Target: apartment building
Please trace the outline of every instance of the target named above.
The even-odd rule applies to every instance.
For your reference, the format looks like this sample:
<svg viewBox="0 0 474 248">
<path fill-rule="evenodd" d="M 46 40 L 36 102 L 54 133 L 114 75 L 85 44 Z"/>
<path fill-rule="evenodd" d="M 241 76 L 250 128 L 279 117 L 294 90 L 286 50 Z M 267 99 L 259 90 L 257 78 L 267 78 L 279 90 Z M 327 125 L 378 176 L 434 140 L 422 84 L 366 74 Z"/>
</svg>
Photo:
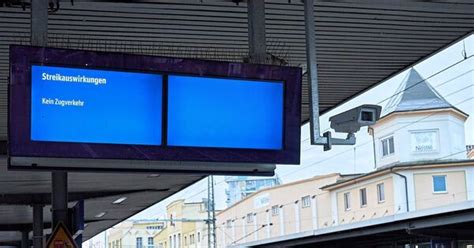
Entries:
<svg viewBox="0 0 474 248">
<path fill-rule="evenodd" d="M 165 222 L 157 221 L 125 221 L 108 230 L 107 236 L 108 248 L 154 248 L 154 242 L 153 237 L 165 227 Z"/>
<path fill-rule="evenodd" d="M 368 173 L 357 175 L 348 175 L 332 174 L 319 176 L 259 191 L 218 214 L 217 218 L 218 230 L 217 235 L 218 247 L 246 246 L 244 244 L 280 236 L 295 235 L 309 231 L 355 223 L 409 212 L 440 208 L 447 205 L 474 200 L 474 160 L 467 158 L 464 124 L 469 116 L 449 103 L 426 81 L 415 70 L 411 70 L 403 81 L 394 98 L 390 99 L 379 122 L 368 130 L 372 134 L 375 159 L 375 169 Z M 474 241 L 464 241 L 459 247 L 473 247 Z"/>
<path fill-rule="evenodd" d="M 326 206 L 331 205 L 330 192 L 319 189 L 326 185 L 335 183 L 339 180 L 353 177 L 353 175 L 328 174 L 286 184 L 264 189 L 259 191 L 217 214 L 216 218 L 218 247 L 223 247 L 234 246 L 251 241 L 310 230 L 315 228 L 333 225 L 331 208 Z"/>
<path fill-rule="evenodd" d="M 277 175 L 271 177 L 244 176 L 229 176 L 224 179 L 227 185 L 227 188 L 225 192 L 227 197 L 226 201 L 227 207 L 231 206 L 235 203 L 250 195 L 255 192 L 264 188 L 272 187 L 281 184 L 281 182 Z"/>
<path fill-rule="evenodd" d="M 206 220 L 207 220 L 207 205 L 205 201 L 199 202 L 186 203 L 182 198 L 181 200 L 177 200 L 171 203 L 167 207 L 167 225 L 154 236 L 154 242 L 157 248 L 191 248 L 208 247 L 208 236 Z"/>
<path fill-rule="evenodd" d="M 439 207 L 474 199 L 474 161 L 470 160 L 457 161 L 426 162 L 399 164 L 346 180 L 325 186 L 321 189 L 330 191 L 332 202 L 333 222 L 339 225 L 406 212 Z"/>
</svg>

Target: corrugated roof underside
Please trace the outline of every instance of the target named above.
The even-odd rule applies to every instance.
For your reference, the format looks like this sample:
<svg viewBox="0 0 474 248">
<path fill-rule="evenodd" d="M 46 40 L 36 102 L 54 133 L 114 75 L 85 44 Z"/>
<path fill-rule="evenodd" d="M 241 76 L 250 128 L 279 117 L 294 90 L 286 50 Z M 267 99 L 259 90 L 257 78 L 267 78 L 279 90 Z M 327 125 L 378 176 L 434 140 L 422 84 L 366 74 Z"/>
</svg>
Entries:
<svg viewBox="0 0 474 248">
<path fill-rule="evenodd" d="M 324 112 L 446 45 L 474 29 L 474 5 L 468 1 L 450 1 L 458 3 L 407 2 L 396 4 L 377 4 L 375 0 L 370 3 L 330 2 L 317 2 L 315 7 L 317 42 L 319 88 L 321 93 L 320 108 Z M 147 54 L 241 61 L 248 51 L 247 30 L 247 10 L 244 2 L 238 6 L 230 2 L 192 1 L 183 2 L 157 0 L 146 3 L 125 3 L 75 2 L 74 7 L 65 1 L 61 2 L 61 9 L 49 17 L 49 38 L 51 46 Z M 266 1 L 266 19 L 267 43 L 269 52 L 287 61 L 290 65 L 305 66 L 305 44 L 303 6 L 299 1 L 276 1 Z M 29 44 L 29 9 L 2 7 L 0 11 L 0 137 L 6 137 L 6 96 L 8 68 L 8 44 Z M 303 122 L 309 119 L 308 88 L 305 80 L 303 91 Z"/>
</svg>

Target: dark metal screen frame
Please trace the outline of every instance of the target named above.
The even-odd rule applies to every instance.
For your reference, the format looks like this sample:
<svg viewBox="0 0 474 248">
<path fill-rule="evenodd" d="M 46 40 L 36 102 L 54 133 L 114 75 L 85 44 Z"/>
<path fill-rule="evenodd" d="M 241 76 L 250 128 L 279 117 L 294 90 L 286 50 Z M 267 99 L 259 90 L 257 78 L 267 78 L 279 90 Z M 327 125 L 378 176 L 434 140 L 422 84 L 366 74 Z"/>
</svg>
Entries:
<svg viewBox="0 0 474 248">
<path fill-rule="evenodd" d="M 234 63 L 191 59 L 137 55 L 118 53 L 75 50 L 27 46 L 10 46 L 9 117 L 9 130 L 8 157 L 32 157 L 90 159 L 110 159 L 127 160 L 199 162 L 236 163 L 298 164 L 300 160 L 301 73 L 301 69 L 297 67 L 290 67 L 255 64 Z M 87 68 L 97 68 L 130 71 L 138 71 L 162 74 L 182 74 L 199 76 L 220 77 L 256 80 L 284 81 L 284 113 L 283 148 L 279 150 L 244 149 L 189 147 L 172 147 L 137 145 L 121 145 L 86 143 L 54 142 L 47 142 L 31 141 L 30 136 L 31 81 L 31 64 L 69 66 Z M 19 166 L 23 169 L 32 167 Z"/>
</svg>

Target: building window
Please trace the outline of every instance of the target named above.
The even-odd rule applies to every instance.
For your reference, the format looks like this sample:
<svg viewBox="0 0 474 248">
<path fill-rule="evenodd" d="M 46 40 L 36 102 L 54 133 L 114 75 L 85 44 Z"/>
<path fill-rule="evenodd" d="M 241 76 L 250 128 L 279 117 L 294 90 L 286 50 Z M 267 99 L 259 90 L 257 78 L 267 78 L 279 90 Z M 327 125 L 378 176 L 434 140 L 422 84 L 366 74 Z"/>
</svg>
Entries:
<svg viewBox="0 0 474 248">
<path fill-rule="evenodd" d="M 153 248 L 154 246 L 154 241 L 153 237 L 148 237 L 148 248 Z"/>
<path fill-rule="evenodd" d="M 253 217 L 254 217 L 253 213 L 250 213 L 246 215 L 247 223 L 253 223 Z"/>
<path fill-rule="evenodd" d="M 385 196 L 384 183 L 379 183 L 381 184 L 377 184 L 377 198 L 379 203 L 381 203 L 385 201 Z"/>
<path fill-rule="evenodd" d="M 446 179 L 446 175 L 436 175 L 438 176 L 433 176 L 433 192 L 436 193 L 445 193 L 447 192 Z"/>
<path fill-rule="evenodd" d="M 346 192 L 345 194 L 344 192 L 344 207 L 346 211 L 350 210 L 351 208 L 350 196 L 350 192 Z"/>
<path fill-rule="evenodd" d="M 190 237 L 190 245 L 194 244 L 195 243 L 194 236 L 195 238 L 194 234 L 191 234 Z"/>
<path fill-rule="evenodd" d="M 395 137 L 391 136 L 390 137 L 382 139 L 381 141 L 382 151 L 382 156 L 384 157 L 395 153 L 394 144 L 394 138 Z"/>
<path fill-rule="evenodd" d="M 415 131 L 411 132 L 411 151 L 414 153 L 421 153 L 434 152 L 438 151 L 438 131 L 436 130 L 425 130 L 421 131 Z"/>
<path fill-rule="evenodd" d="M 136 240 L 136 248 L 143 248 L 143 246 L 142 237 L 137 237 Z"/>
<path fill-rule="evenodd" d="M 187 246 L 188 245 L 187 242 L 187 236 L 184 236 L 184 245 Z"/>
<path fill-rule="evenodd" d="M 310 196 L 305 196 L 303 197 L 302 198 L 302 208 L 306 208 L 311 206 L 311 200 Z"/>
<path fill-rule="evenodd" d="M 362 188 L 361 190 L 360 188 L 360 203 L 361 207 L 366 207 L 367 205 L 367 192 L 366 188 Z"/>
<path fill-rule="evenodd" d="M 272 213 L 272 216 L 276 216 L 279 215 L 279 207 L 278 205 L 274 205 L 274 207 L 273 205 L 271 209 Z"/>
<path fill-rule="evenodd" d="M 199 243 L 201 240 L 201 236 L 199 231 L 197 234 L 198 238 L 197 242 Z"/>
<path fill-rule="evenodd" d="M 227 220 L 226 223 L 226 228 L 231 228 L 232 226 L 232 220 Z"/>
<path fill-rule="evenodd" d="M 256 181 L 254 180 L 250 180 L 246 182 L 246 191 L 255 191 L 256 189 Z"/>
</svg>

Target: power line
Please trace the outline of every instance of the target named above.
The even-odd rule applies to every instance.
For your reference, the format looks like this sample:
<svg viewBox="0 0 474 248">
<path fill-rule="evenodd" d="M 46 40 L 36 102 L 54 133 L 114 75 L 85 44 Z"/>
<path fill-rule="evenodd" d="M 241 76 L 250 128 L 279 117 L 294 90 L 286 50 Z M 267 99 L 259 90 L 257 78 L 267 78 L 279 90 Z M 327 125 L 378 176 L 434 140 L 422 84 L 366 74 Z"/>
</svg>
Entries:
<svg viewBox="0 0 474 248">
<path fill-rule="evenodd" d="M 287 176 L 293 174 L 297 172 L 301 172 L 301 170 L 309 168 L 311 166 L 316 165 L 334 158 L 343 154 L 351 151 L 354 147 L 358 148 L 362 146 L 366 145 L 372 142 L 373 141 L 369 140 L 361 144 L 359 144 L 343 151 L 325 159 L 300 167 L 299 170 L 295 170 L 289 173 L 283 175 L 283 176 Z M 394 130 L 393 131 L 393 132 L 398 131 L 426 119 L 438 113 L 435 112 L 410 123 Z M 472 97 L 464 100 L 453 105 L 458 105 L 468 101 L 474 99 L 474 97 Z M 461 90 L 453 92 L 445 96 L 455 95 L 454 94 L 461 92 L 462 88 Z M 425 105 L 430 104 L 433 102 L 429 102 L 424 104 Z M 472 85 L 468 86 L 463 89 L 467 88 L 472 87 Z M 387 127 L 388 128 L 392 127 L 394 125 Z"/>
<path fill-rule="evenodd" d="M 377 104 L 380 104 L 416 86 L 417 85 L 442 73 L 474 57 L 474 55 L 470 55 L 465 58 L 454 63 L 440 70 L 426 78 L 417 82 L 410 86 L 400 91 L 398 91 L 394 94 L 378 102 Z M 298 169 L 291 172 L 283 175 L 283 176 L 287 176 L 316 165 L 332 159 L 344 154 L 352 150 L 360 147 L 370 143 L 370 141 L 354 146 L 349 149 L 345 150 L 325 159 L 300 167 Z M 184 194 L 183 198 L 189 199 L 201 194 L 207 190 L 205 187 L 204 189 L 190 196 Z M 396 131 L 421 121 L 429 117 L 431 117 L 427 116 L 394 131 Z M 434 89 L 453 81 L 448 80 L 432 88 L 436 88 Z M 225 182 L 225 178 L 215 184 L 218 185 Z M 302 151 L 303 152 L 310 150 L 314 148 L 314 145 L 309 148 Z M 193 186 L 187 187 L 187 191 L 191 191 Z M 445 97 L 449 96 L 453 94 L 453 92 L 444 96 Z M 457 105 L 463 103 L 465 101 L 458 103 L 454 105 Z M 303 142 L 309 139 L 304 139 L 300 142 Z M 455 92 L 454 93 L 460 92 L 462 89 Z M 472 99 L 473 98 L 466 99 L 466 101 Z M 327 128 L 326 131 L 331 129 Z M 467 86 L 472 88 L 472 86 Z M 468 87 L 463 88 L 463 89 L 467 88 Z"/>
</svg>

